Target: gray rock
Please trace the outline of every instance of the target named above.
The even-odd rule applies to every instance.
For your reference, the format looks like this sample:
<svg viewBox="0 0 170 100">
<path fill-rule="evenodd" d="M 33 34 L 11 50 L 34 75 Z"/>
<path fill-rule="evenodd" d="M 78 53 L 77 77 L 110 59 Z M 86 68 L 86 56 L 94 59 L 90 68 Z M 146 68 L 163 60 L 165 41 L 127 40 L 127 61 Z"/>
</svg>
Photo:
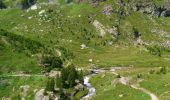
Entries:
<svg viewBox="0 0 170 100">
<path fill-rule="evenodd" d="M 35 95 L 35 100 L 49 100 L 49 96 L 45 96 L 44 94 L 45 90 L 43 89 L 39 90 Z"/>
<path fill-rule="evenodd" d="M 102 13 L 108 16 L 112 15 L 113 11 L 113 9 L 111 5 L 109 5 L 105 6 L 102 10 Z"/>
<path fill-rule="evenodd" d="M 20 86 L 21 94 L 20 92 L 21 96 L 21 99 L 24 100 L 25 100 L 26 97 L 30 87 L 29 85 L 23 85 L 25 86 Z"/>
</svg>

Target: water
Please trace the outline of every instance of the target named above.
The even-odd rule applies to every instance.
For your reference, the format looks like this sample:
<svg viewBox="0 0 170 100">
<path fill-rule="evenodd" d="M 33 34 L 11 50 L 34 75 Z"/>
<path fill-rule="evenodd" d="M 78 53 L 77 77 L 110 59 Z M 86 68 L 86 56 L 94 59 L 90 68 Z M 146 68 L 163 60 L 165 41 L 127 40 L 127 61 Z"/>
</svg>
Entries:
<svg viewBox="0 0 170 100">
<path fill-rule="evenodd" d="M 96 89 L 92 86 L 90 82 L 89 82 L 91 77 L 95 75 L 96 74 L 90 74 L 92 75 L 85 76 L 84 79 L 84 84 L 87 88 L 88 90 L 88 94 L 84 96 L 81 100 L 84 100 L 92 98 L 95 94 L 96 96 Z"/>
</svg>

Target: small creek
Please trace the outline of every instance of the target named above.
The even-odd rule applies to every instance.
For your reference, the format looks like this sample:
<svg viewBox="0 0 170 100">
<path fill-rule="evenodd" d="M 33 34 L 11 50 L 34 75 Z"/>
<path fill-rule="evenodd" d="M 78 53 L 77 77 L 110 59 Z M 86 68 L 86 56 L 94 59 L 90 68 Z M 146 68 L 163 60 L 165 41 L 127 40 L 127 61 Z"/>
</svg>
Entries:
<svg viewBox="0 0 170 100">
<path fill-rule="evenodd" d="M 112 67 L 114 68 L 106 69 L 90 69 L 90 70 L 92 73 L 84 77 L 84 84 L 88 90 L 88 94 L 82 97 L 80 100 L 88 100 L 92 98 L 92 97 L 96 95 L 96 89 L 91 85 L 90 81 L 91 77 L 92 77 L 98 74 L 106 72 L 110 72 L 114 74 L 114 75 L 118 75 L 118 73 L 116 73 L 116 70 L 126 70 L 130 68 L 131 67 Z M 159 100 L 157 96 L 149 91 L 149 90 L 143 88 L 137 87 L 134 85 L 130 85 L 131 88 L 132 86 L 132 88 L 140 90 L 145 93 L 149 95 L 150 95 L 151 99 L 152 100 Z M 127 85 L 128 81 L 126 79 L 126 77 L 122 77 L 121 75 L 120 82 L 121 83 L 127 86 L 129 85 Z"/>
</svg>

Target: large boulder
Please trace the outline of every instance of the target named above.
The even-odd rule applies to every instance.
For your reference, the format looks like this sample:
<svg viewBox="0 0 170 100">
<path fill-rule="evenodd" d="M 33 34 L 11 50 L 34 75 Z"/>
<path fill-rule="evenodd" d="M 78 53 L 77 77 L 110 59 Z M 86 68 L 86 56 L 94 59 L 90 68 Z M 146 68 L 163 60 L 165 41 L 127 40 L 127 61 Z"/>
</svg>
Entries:
<svg viewBox="0 0 170 100">
<path fill-rule="evenodd" d="M 24 100 L 25 100 L 26 97 L 30 87 L 29 85 L 23 85 L 25 86 L 20 86 L 21 94 L 20 92 L 21 96 L 21 99 Z"/>
<path fill-rule="evenodd" d="M 156 6 L 153 1 L 154 0 L 136 0 L 135 3 L 134 1 L 132 5 L 134 6 L 132 6 L 134 11 L 139 11 L 143 13 L 149 14 L 153 14 L 154 15 L 156 10 Z"/>
<path fill-rule="evenodd" d="M 113 9 L 111 5 L 107 5 L 102 9 L 102 13 L 108 16 L 109 16 L 113 13 Z"/>
<path fill-rule="evenodd" d="M 43 89 L 39 90 L 35 95 L 35 100 L 49 100 L 49 96 L 45 96 L 44 94 L 45 90 Z"/>
</svg>

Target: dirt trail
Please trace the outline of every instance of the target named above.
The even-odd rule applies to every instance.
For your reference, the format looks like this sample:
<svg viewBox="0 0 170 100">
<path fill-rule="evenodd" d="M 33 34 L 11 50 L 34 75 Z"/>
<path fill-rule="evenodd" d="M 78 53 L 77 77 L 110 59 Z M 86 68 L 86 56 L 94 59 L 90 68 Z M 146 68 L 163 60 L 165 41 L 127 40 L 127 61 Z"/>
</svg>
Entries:
<svg viewBox="0 0 170 100">
<path fill-rule="evenodd" d="M 151 100 L 159 100 L 157 96 L 153 93 L 146 89 L 139 86 L 139 84 L 134 84 L 130 85 L 129 82 L 130 78 L 128 77 L 121 77 L 119 81 L 123 84 L 127 86 L 129 86 L 133 88 L 141 91 L 147 94 L 151 97 Z"/>
<path fill-rule="evenodd" d="M 130 85 L 129 81 L 131 80 L 131 77 L 125 77 L 121 76 L 120 81 L 119 79 L 120 83 L 124 84 L 122 85 L 130 86 L 132 88 L 139 90 L 147 94 L 151 97 L 151 100 L 159 100 L 159 98 L 153 93 L 146 89 L 139 86 L 139 84 L 134 84 Z M 118 75 L 118 72 L 117 74 L 115 70 L 111 69 L 112 70 L 114 71 L 111 71 L 111 73 L 115 74 L 113 75 Z"/>
</svg>

